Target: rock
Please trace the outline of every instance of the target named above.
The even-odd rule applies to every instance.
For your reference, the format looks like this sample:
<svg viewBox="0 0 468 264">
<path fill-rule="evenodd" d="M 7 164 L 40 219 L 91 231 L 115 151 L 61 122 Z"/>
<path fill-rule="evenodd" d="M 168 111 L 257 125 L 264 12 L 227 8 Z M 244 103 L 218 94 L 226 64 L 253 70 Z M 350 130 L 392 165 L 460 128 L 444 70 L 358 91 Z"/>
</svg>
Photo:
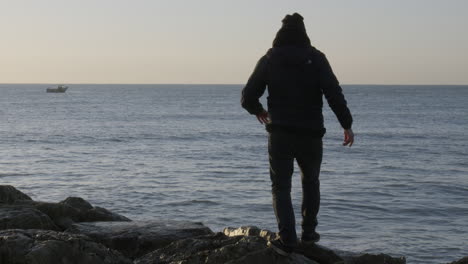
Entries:
<svg viewBox="0 0 468 264">
<path fill-rule="evenodd" d="M 337 264 L 344 263 L 344 259 L 342 258 L 332 250 L 315 244 L 306 248 L 304 247 L 299 247 L 297 251 L 309 258 L 322 264 Z M 233 237 L 238 236 L 258 236 L 268 241 L 273 240 L 278 238 L 277 234 L 268 230 L 262 230 L 257 227 L 253 226 L 245 226 L 237 228 L 228 227 L 223 230 L 223 233 L 227 236 Z"/>
<path fill-rule="evenodd" d="M 59 203 L 37 202 L 32 202 L 32 206 L 36 208 L 42 212 L 46 214 L 60 227 L 64 230 L 70 227 L 72 223 L 79 222 L 85 222 L 108 221 L 132 221 L 124 216 L 111 212 L 106 209 L 99 207 L 91 207 L 91 210 L 86 208 L 90 208 L 84 204 L 90 204 L 82 198 L 78 198 L 82 200 L 82 203 L 76 203 L 77 199 L 73 199 L 74 202 L 64 202 L 68 200 Z"/>
<path fill-rule="evenodd" d="M 317 244 L 312 244 L 312 245 L 305 247 L 301 245 L 298 247 L 297 252 L 310 259 L 322 264 L 402 264 L 406 263 L 406 259 L 403 257 L 392 257 L 388 255 L 382 254 L 377 255 L 349 253 L 340 251 L 336 251 Z M 261 237 L 267 241 L 275 239 L 278 237 L 276 233 L 266 230 L 259 229 L 258 227 L 252 226 L 245 226 L 237 228 L 228 227 L 223 230 L 224 235 L 231 237 L 254 236 Z M 265 259 L 265 256 L 261 257 Z"/>
<path fill-rule="evenodd" d="M 9 185 L 0 185 L 0 204 L 4 203 L 5 204 L 11 204 L 16 202 L 17 201 L 32 201 L 32 199 L 27 195 L 18 190 L 14 187 Z"/>
<path fill-rule="evenodd" d="M 321 264 L 344 264 L 344 263 L 348 264 L 345 260 L 336 253 L 333 250 L 323 246 L 317 244 L 313 244 L 306 247 L 304 246 L 300 246 L 299 250 L 303 255 L 320 263 Z"/>
<path fill-rule="evenodd" d="M 404 257 L 393 257 L 386 254 L 377 254 L 361 253 L 363 254 L 357 253 L 340 253 L 340 254 L 343 258 L 344 259 L 346 264 L 405 264 L 406 262 L 406 258 Z"/>
<path fill-rule="evenodd" d="M 79 264 L 129 264 L 133 262 L 124 257 L 118 252 L 111 250 L 97 243 L 82 235 L 64 233 L 55 231 L 35 230 L 4 230 L 0 232 L 0 263 L 29 264 L 56 263 Z"/>
<path fill-rule="evenodd" d="M 40 202 L 32 201 L 30 202 L 21 202 L 20 204 L 25 207 L 31 207 L 36 209 L 42 212 L 50 217 L 54 222 L 57 226 L 64 230 L 70 227 L 73 223 L 78 222 L 112 221 L 132 221 L 124 216 L 111 212 L 106 209 L 99 207 L 93 207 L 90 209 L 85 209 L 80 206 L 76 208 L 65 203 L 58 203 Z"/>
<path fill-rule="evenodd" d="M 63 230 L 69 227 L 73 223 L 80 220 L 79 216 L 80 212 L 76 209 L 68 205 L 60 204 L 56 203 L 40 202 L 33 202 L 30 204 L 24 206 L 31 206 L 42 212 L 47 215 L 53 220 L 55 224 Z"/>
<path fill-rule="evenodd" d="M 274 232 L 270 232 L 272 231 L 262 229 L 260 232 L 260 237 L 262 237 L 268 241 L 277 239 L 278 238 L 279 238 L 278 234 Z"/>
<path fill-rule="evenodd" d="M 266 246 L 266 240 L 258 236 L 227 236 L 221 233 L 216 234 L 186 239 L 176 241 L 165 247 L 152 252 L 140 258 L 135 260 L 135 264 L 177 263 L 184 264 L 215 264 L 219 263 L 240 264 L 268 264 L 272 263 L 285 264 L 317 264 L 317 263 L 301 255 L 293 254 L 288 257 L 283 257 L 278 255 Z"/>
<path fill-rule="evenodd" d="M 30 197 L 11 186 L 5 185 L 0 185 L 0 211 L 2 206 L 9 204 L 13 204 L 17 206 L 25 208 L 33 208 L 48 216 L 54 223 L 54 225 L 64 230 L 70 227 L 75 222 L 115 221 L 132 221 L 124 216 L 111 212 L 105 208 L 97 207 L 93 207 L 90 203 L 83 199 L 78 197 L 69 197 L 63 201 L 58 203 L 33 201 Z M 19 224 L 17 228 L 23 228 Z"/>
<path fill-rule="evenodd" d="M 468 264 L 468 256 L 466 257 L 465 257 L 457 261 L 455 261 L 448 264 Z"/>
<path fill-rule="evenodd" d="M 234 236 L 259 236 L 267 240 L 268 241 L 273 240 L 278 238 L 278 237 L 277 233 L 269 231 L 270 230 L 260 229 L 255 226 L 241 226 L 243 227 L 236 228 L 228 227 L 224 228 L 223 233 L 227 236 L 233 237 Z"/>
<path fill-rule="evenodd" d="M 318 244 L 314 244 L 305 248 L 303 247 L 298 250 L 300 252 L 305 256 L 318 262 L 321 264 L 405 264 L 406 262 L 405 257 L 393 257 L 389 255 L 383 254 L 354 253 L 347 252 L 335 250 L 322 246 Z"/>
<path fill-rule="evenodd" d="M 106 209 L 101 207 L 95 206 L 94 208 L 86 211 L 82 211 L 80 217 L 80 221 L 85 222 L 106 221 L 131 221 L 131 219 L 116 213 L 114 213 Z"/>
<path fill-rule="evenodd" d="M 223 233 L 227 236 L 233 237 L 234 236 L 259 236 L 261 231 L 258 227 L 254 226 L 241 226 L 243 227 L 236 228 L 228 227 L 224 228 Z"/>
<path fill-rule="evenodd" d="M 65 206 L 69 206 L 77 210 L 78 210 L 78 217 L 77 222 L 86 222 L 107 221 L 132 221 L 126 217 L 110 211 L 104 208 L 98 207 L 94 207 L 87 201 L 79 197 L 69 197 L 63 201 L 58 203 Z"/>
<path fill-rule="evenodd" d="M 64 204 L 66 204 L 76 209 L 81 210 L 89 210 L 93 209 L 93 206 L 87 201 L 82 198 L 78 197 L 69 197 L 59 203 Z"/>
<path fill-rule="evenodd" d="M 55 230 L 59 230 L 50 217 L 38 210 L 33 208 L 24 207 L 16 205 L 0 205 L 0 230 L 9 229 L 36 229 Z"/>
<path fill-rule="evenodd" d="M 59 203 L 41 202 L 33 201 L 30 197 L 11 186 L 0 185 L 0 229 L 13 228 L 31 229 L 32 228 L 56 230 L 64 230 L 71 226 L 74 222 L 111 221 L 132 221 L 121 215 L 109 211 L 100 207 L 94 207 L 84 199 L 76 197 L 70 197 Z"/>
<path fill-rule="evenodd" d="M 33 201 L 30 197 L 11 186 L 0 185 L 0 231 L 0 258 L 0 263 L 30 264 L 53 263 L 88 263 L 92 264 L 105 263 L 131 263 L 130 259 L 139 258 L 134 261 L 141 264 L 152 263 L 201 263 L 260 264 L 264 263 L 301 264 L 344 264 L 402 264 L 407 262 L 404 257 L 397 258 L 386 255 L 359 254 L 338 252 L 318 245 L 298 248 L 297 252 L 286 258 L 278 255 L 266 246 L 266 242 L 278 238 L 276 233 L 253 226 L 246 226 L 238 228 L 225 228 L 222 233 L 215 234 L 201 223 L 178 221 L 132 221 L 124 216 L 111 212 L 104 208 L 92 206 L 89 202 L 79 197 L 70 197 L 58 203 L 42 202 Z M 468 257 L 450 264 L 468 264 Z"/>
<path fill-rule="evenodd" d="M 107 222 L 77 223 L 72 225 L 66 232 L 84 234 L 91 238 L 95 241 L 103 244 L 110 248 L 117 250 L 129 258 L 136 258 L 154 250 L 165 246 L 177 240 L 214 233 L 211 230 L 200 223 L 196 223 L 180 221 L 133 221 L 131 222 Z"/>
</svg>

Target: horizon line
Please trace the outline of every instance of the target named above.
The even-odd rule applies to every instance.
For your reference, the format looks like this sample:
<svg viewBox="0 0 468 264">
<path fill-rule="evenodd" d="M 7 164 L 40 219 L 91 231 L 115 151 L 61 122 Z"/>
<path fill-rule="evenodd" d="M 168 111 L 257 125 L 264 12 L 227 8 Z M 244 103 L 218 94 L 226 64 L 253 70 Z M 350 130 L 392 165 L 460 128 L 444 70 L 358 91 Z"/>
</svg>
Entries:
<svg viewBox="0 0 468 264">
<path fill-rule="evenodd" d="M 30 84 L 41 85 L 56 85 L 60 84 L 73 85 L 188 85 L 207 85 L 211 86 L 218 85 L 231 85 L 236 86 L 241 85 L 245 85 L 245 83 L 85 83 L 87 82 L 79 83 L 52 83 L 40 82 L 36 83 L 32 82 L 19 83 L 1 83 L 0 81 L 0 85 L 26 85 Z M 355 86 L 359 85 L 366 86 L 468 86 L 468 82 L 467 84 L 388 84 L 372 83 L 368 84 L 356 83 L 348 83 L 346 84 L 340 84 L 340 86 Z"/>
</svg>

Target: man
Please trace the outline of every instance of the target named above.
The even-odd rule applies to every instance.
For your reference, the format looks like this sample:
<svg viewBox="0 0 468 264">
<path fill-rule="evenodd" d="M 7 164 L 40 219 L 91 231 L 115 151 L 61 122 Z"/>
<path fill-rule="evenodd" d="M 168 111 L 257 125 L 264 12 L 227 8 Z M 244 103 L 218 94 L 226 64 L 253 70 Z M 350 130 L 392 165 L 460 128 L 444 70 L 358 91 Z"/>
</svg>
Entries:
<svg viewBox="0 0 468 264">
<path fill-rule="evenodd" d="M 255 115 L 261 124 L 266 124 L 266 128 L 269 133 L 268 145 L 270 168 L 270 175 L 272 183 L 273 206 L 277 220 L 279 231 L 279 239 L 269 242 L 269 246 L 282 255 L 289 255 L 297 245 L 297 239 L 295 225 L 295 219 L 290 195 L 294 161 L 295 158 L 301 171 L 301 178 L 303 191 L 302 210 L 302 229 L 301 242 L 305 245 L 311 245 L 320 240 L 320 235 L 316 232 L 317 218 L 320 202 L 319 177 L 322 155 L 322 138 L 325 132 L 322 110 L 323 103 L 321 99 L 324 95 L 344 130 L 344 146 L 353 145 L 352 117 L 338 81 L 333 72 L 324 54 L 310 45 L 301 14 L 294 13 L 285 17 L 282 21 L 282 25 L 273 42 L 273 47 L 259 61 L 242 92 L 241 105 L 251 114 Z M 268 87 L 268 113 L 263 107 L 259 99 Z"/>
</svg>

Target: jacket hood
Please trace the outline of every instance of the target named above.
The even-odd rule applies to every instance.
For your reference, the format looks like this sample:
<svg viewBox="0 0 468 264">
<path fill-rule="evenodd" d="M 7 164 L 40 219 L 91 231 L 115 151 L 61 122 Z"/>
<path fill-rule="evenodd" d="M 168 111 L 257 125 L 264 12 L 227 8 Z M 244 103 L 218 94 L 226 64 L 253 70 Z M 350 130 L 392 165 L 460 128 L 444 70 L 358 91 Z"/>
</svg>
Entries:
<svg viewBox="0 0 468 264">
<path fill-rule="evenodd" d="M 267 53 L 267 57 L 270 63 L 274 64 L 287 65 L 289 66 L 306 64 L 311 59 L 311 55 L 317 50 L 312 46 L 304 47 L 288 46 L 286 47 L 275 47 L 270 49 Z"/>
<path fill-rule="evenodd" d="M 294 15 L 287 15 L 282 21 L 282 26 L 277 33 L 275 38 L 273 41 L 273 47 L 277 47 L 296 46 L 303 47 L 310 46 L 310 40 L 306 32 L 305 26 L 303 21 L 303 17 L 297 13 L 292 14 Z"/>
</svg>

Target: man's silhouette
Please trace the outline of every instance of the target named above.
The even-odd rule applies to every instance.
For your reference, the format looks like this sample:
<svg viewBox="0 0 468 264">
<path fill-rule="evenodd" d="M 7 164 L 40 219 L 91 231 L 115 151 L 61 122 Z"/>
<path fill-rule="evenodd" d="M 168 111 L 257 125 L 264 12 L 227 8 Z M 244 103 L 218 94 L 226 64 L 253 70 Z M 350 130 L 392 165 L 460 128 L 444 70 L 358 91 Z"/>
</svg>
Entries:
<svg viewBox="0 0 468 264">
<path fill-rule="evenodd" d="M 272 185 L 273 205 L 279 229 L 279 239 L 268 243 L 278 254 L 289 255 L 297 245 L 297 239 L 295 225 L 295 219 L 290 195 L 294 161 L 295 158 L 301 171 L 303 195 L 302 206 L 302 231 L 301 240 L 304 245 L 312 244 L 320 240 L 320 235 L 316 232 L 317 218 L 320 202 L 319 176 L 322 159 L 322 138 L 325 132 L 322 110 L 323 103 L 321 99 L 324 95 L 344 130 L 344 140 L 343 145 L 352 145 L 354 141 L 354 136 L 351 128 L 352 124 L 352 117 L 338 81 L 334 74 L 328 61 L 323 53 L 311 46 L 301 15 L 295 13 L 285 17 L 282 21 L 282 25 L 273 42 L 273 47 L 259 61 L 242 92 L 241 105 L 251 114 L 256 115 L 261 124 L 266 124 L 266 128 L 269 133 L 268 145 L 270 168 L 270 174 Z M 258 100 L 268 88 L 267 112 Z"/>
</svg>

